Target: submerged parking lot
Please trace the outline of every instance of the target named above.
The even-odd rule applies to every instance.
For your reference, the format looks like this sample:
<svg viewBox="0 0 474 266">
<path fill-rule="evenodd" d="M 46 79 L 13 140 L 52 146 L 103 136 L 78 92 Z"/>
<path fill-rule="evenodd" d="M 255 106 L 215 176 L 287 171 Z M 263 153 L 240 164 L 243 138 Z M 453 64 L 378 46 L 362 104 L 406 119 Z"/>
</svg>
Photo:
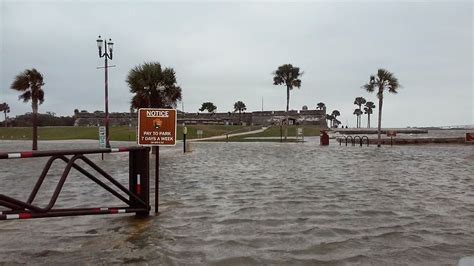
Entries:
<svg viewBox="0 0 474 266">
<path fill-rule="evenodd" d="M 436 145 L 389 147 L 346 147 L 332 144 L 328 147 L 320 147 L 317 138 L 307 138 L 305 143 L 192 143 L 193 152 L 184 155 L 180 146 L 161 149 L 161 178 L 160 215 L 143 220 L 135 219 L 133 215 L 123 215 L 59 218 L 0 222 L 0 263 L 20 262 L 57 263 L 75 260 L 94 263 L 105 262 L 119 263 L 138 262 L 192 264 L 210 263 L 227 264 L 312 264 L 316 263 L 409 264 L 455 264 L 460 258 L 474 254 L 474 183 L 472 179 L 474 154 L 471 146 L 457 145 Z M 27 196 L 42 168 L 45 159 L 0 160 L 0 193 L 18 197 Z M 74 172 L 57 202 L 62 206 L 87 206 L 99 199 L 107 199 L 109 194 Z M 103 162 L 98 155 L 90 157 L 120 181 L 128 182 L 128 156 L 124 154 L 107 154 Z M 77 148 L 96 147 L 97 143 L 90 141 L 40 142 L 40 149 Z M 30 142 L 11 141 L 0 144 L 2 151 L 28 150 Z M 40 195 L 46 200 L 55 183 L 51 182 Z M 52 181 L 63 169 L 59 167 L 52 169 Z M 125 143 L 113 143 L 118 146 L 129 145 Z"/>
</svg>

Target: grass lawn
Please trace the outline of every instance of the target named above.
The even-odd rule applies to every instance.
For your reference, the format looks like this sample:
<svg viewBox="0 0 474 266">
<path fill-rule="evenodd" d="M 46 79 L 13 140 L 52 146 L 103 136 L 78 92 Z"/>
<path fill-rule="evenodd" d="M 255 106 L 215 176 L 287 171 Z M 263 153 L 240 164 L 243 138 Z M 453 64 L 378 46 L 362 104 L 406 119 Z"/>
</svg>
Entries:
<svg viewBox="0 0 474 266">
<path fill-rule="evenodd" d="M 38 127 L 39 140 L 57 140 L 80 139 L 87 139 L 98 140 L 98 127 Z M 225 134 L 229 132 L 235 132 L 248 131 L 255 128 L 248 126 L 235 126 L 213 125 L 188 125 L 187 139 L 197 138 L 197 130 L 202 130 L 203 134 L 202 137 L 207 137 Z M 0 128 L 0 140 L 31 140 L 32 136 L 32 128 L 28 127 L 10 127 L 8 128 Z M 135 141 L 136 137 L 136 127 L 120 126 L 114 126 L 110 128 L 110 139 L 113 141 Z M 183 134 L 183 130 L 182 126 L 177 126 L 177 139 L 181 141 Z"/>
</svg>

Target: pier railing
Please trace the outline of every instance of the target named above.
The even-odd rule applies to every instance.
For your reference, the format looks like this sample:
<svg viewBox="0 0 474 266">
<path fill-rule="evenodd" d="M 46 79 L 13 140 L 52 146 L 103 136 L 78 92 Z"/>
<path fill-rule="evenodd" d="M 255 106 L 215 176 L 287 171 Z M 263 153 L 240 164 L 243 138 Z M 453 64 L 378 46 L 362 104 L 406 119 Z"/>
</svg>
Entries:
<svg viewBox="0 0 474 266">
<path fill-rule="evenodd" d="M 108 214 L 123 213 L 134 213 L 138 216 L 148 216 L 150 211 L 149 192 L 149 147 L 128 147 L 126 148 L 88 149 L 44 151 L 30 151 L 22 152 L 0 153 L 0 160 L 21 159 L 40 157 L 49 157 L 34 187 L 26 201 L 14 198 L 0 193 L 0 206 L 3 207 L 0 211 L 0 220 L 22 219 L 67 216 Z M 98 185 L 123 202 L 126 206 L 118 207 L 95 206 L 90 208 L 54 208 L 55 204 L 72 168 L 75 169 L 84 176 L 88 178 Z M 115 153 L 117 152 L 129 152 L 129 181 L 128 188 L 119 182 L 104 170 L 84 155 L 92 154 L 109 153 Z M 42 207 L 34 202 L 39 190 L 43 184 L 53 163 L 59 160 L 66 164 L 58 183 L 47 205 Z M 95 175 L 91 173 L 75 162 L 81 161 L 92 168 L 94 171 Z M 109 182 L 114 186 L 110 186 L 96 176 L 98 175 Z M 106 204 L 103 202 L 97 202 L 98 205 Z"/>
<path fill-rule="evenodd" d="M 353 136 L 355 137 L 348 135 L 350 136 L 344 136 L 344 140 L 341 138 L 339 138 L 337 139 L 341 147 L 343 141 L 346 141 L 345 142 L 345 146 L 349 145 L 348 144 L 348 143 L 349 138 L 352 145 L 353 146 L 355 146 L 357 142 L 362 148 L 364 141 L 368 147 L 370 142 L 368 137 L 364 135 L 365 136 Z"/>
</svg>

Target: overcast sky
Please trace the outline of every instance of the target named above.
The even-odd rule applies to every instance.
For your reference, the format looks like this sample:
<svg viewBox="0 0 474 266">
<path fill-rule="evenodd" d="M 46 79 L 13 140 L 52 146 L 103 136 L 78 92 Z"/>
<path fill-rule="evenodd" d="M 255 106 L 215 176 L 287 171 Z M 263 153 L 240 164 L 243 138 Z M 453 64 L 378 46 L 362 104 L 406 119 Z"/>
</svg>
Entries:
<svg viewBox="0 0 474 266">
<path fill-rule="evenodd" d="M 361 96 L 378 104 L 375 94 L 369 94 L 360 88 L 378 68 L 386 68 L 397 76 L 403 87 L 397 95 L 385 95 L 383 109 L 383 125 L 389 127 L 462 125 L 474 123 L 473 62 L 473 2 L 374 1 L 316 2 L 186 2 L 172 3 L 153 1 L 124 1 L 116 3 L 108 1 L 0 1 L 0 102 L 8 102 L 13 116 L 31 111 L 31 105 L 18 101 L 18 92 L 9 89 L 15 75 L 28 68 L 37 68 L 45 77 L 45 101 L 39 112 L 51 111 L 59 115 L 72 115 L 75 108 L 91 111 L 104 109 L 104 72 L 95 68 L 104 64 L 98 57 L 96 42 L 98 34 L 112 39 L 115 43 L 114 58 L 110 63 L 118 66 L 109 70 L 109 110 L 113 112 L 129 111 L 131 95 L 125 81 L 128 72 L 132 67 L 147 61 L 158 61 L 164 66 L 174 68 L 183 91 L 184 111 L 196 113 L 202 102 L 211 101 L 217 106 L 219 112 L 231 111 L 235 102 L 241 99 L 247 106 L 248 111 L 261 110 L 269 110 L 285 110 L 286 92 L 284 86 L 272 86 L 272 73 L 279 65 L 290 63 L 304 70 L 301 88 L 291 91 L 290 109 L 300 110 L 303 104 L 314 110 L 317 103 L 323 101 L 330 111 L 336 109 L 340 111 L 343 125 L 355 126 L 353 98 Z"/>
</svg>

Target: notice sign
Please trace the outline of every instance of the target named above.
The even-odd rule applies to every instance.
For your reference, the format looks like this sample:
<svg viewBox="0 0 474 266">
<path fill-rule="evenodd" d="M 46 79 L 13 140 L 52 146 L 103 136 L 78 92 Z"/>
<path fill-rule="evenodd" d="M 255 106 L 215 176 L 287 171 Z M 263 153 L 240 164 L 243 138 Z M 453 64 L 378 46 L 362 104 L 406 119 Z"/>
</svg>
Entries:
<svg viewBox="0 0 474 266">
<path fill-rule="evenodd" d="M 175 109 L 142 108 L 138 112 L 138 145 L 157 146 L 174 146 L 176 143 L 176 129 L 177 115 Z"/>
</svg>

